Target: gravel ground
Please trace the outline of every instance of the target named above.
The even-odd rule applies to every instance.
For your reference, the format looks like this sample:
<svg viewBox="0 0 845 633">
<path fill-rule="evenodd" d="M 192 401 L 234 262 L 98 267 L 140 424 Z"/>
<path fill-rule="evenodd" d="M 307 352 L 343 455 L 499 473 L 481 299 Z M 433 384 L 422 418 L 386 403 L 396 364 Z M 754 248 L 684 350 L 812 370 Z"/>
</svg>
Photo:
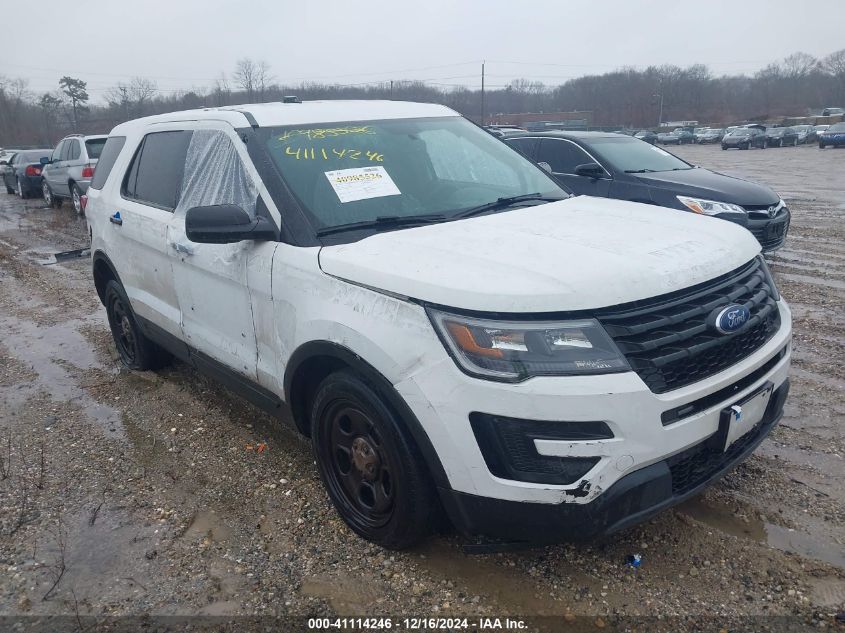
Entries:
<svg viewBox="0 0 845 633">
<path fill-rule="evenodd" d="M 91 279 L 88 259 L 52 263 L 52 253 L 85 246 L 85 223 L 68 206 L 50 211 L 41 200 L 23 201 L 3 194 L 0 208 L 0 616 L 15 616 L 5 622 L 24 631 L 35 616 L 66 615 L 81 626 L 86 616 L 435 615 L 555 615 L 538 628 L 561 622 L 597 630 L 645 615 L 661 615 L 640 630 L 696 629 L 705 615 L 726 623 L 711 630 L 751 630 L 751 623 L 840 628 L 834 617 L 845 609 L 845 401 L 845 229 L 844 152 L 811 147 L 721 152 L 718 146 L 686 146 L 676 152 L 696 164 L 770 184 L 789 202 L 794 219 L 786 247 L 770 258 L 782 293 L 792 305 L 795 318 L 793 381 L 784 421 L 747 462 L 693 501 L 606 541 L 489 555 L 465 556 L 455 535 L 445 533 L 412 552 L 390 553 L 357 539 L 336 516 L 319 482 L 307 441 L 180 363 L 157 373 L 132 373 L 120 367 Z M 638 571 L 625 566 L 627 555 L 642 554 Z"/>
</svg>

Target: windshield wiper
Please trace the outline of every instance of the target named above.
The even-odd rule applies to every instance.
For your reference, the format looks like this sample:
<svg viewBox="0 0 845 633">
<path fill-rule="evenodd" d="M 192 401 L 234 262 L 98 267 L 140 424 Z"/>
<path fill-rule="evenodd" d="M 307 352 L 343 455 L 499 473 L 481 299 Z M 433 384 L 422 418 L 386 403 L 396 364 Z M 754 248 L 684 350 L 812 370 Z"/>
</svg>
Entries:
<svg viewBox="0 0 845 633">
<path fill-rule="evenodd" d="M 500 197 L 495 201 L 467 209 L 454 215 L 452 219 L 464 218 L 480 214 L 487 211 L 506 207 L 524 201 L 544 201 L 551 202 L 566 199 L 565 197 L 543 195 L 538 193 L 525 194 L 507 197 Z"/>
<path fill-rule="evenodd" d="M 645 168 L 641 169 L 631 170 L 625 170 L 625 173 L 654 173 L 656 170 Z"/>
<path fill-rule="evenodd" d="M 317 230 L 317 235 L 321 236 L 362 229 L 373 228 L 377 229 L 435 223 L 444 221 L 448 218 L 442 214 L 426 214 L 422 215 L 398 216 L 380 216 L 372 220 L 361 221 L 321 228 Z"/>
</svg>

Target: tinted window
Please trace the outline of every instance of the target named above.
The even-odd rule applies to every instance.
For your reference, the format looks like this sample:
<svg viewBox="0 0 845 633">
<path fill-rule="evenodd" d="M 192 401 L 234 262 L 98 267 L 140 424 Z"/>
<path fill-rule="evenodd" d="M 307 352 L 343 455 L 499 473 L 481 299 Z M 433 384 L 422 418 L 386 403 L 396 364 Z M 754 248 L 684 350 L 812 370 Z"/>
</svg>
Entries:
<svg viewBox="0 0 845 633">
<path fill-rule="evenodd" d="M 133 159 L 123 190 L 125 196 L 168 210 L 173 210 L 177 204 L 183 176 L 188 144 L 191 137 L 191 131 L 174 131 L 153 133 L 146 135 L 141 146 Z"/>
<path fill-rule="evenodd" d="M 532 138 L 513 138 L 506 140 L 507 144 L 511 146 L 527 157 L 533 159 L 533 154 L 537 140 Z"/>
<path fill-rule="evenodd" d="M 85 141 L 86 149 L 89 159 L 99 159 L 101 155 L 102 151 L 107 139 L 103 138 L 104 139 L 94 139 Z"/>
<path fill-rule="evenodd" d="M 591 139 L 589 143 L 589 150 L 617 170 L 631 173 L 644 172 L 653 172 L 691 169 L 689 164 L 663 149 L 638 140 L 608 137 Z"/>
<path fill-rule="evenodd" d="M 595 162 L 590 156 L 575 144 L 566 140 L 548 139 L 543 139 L 540 144 L 539 150 L 537 153 L 537 162 L 547 162 L 551 167 L 554 173 L 575 174 L 575 167 L 582 164 Z M 640 143 L 640 141 L 632 141 L 636 143 Z"/>
<path fill-rule="evenodd" d="M 63 150 L 65 145 L 65 141 L 61 141 L 54 150 L 52 154 L 52 158 L 53 162 L 61 160 L 61 154 Z"/>
<path fill-rule="evenodd" d="M 90 184 L 91 188 L 98 189 L 102 188 L 116 161 L 126 141 L 126 137 L 109 137 L 102 145 L 102 151 L 99 155 L 99 160 L 95 168 L 94 175 Z M 91 154 L 89 145 L 89 157 L 94 158 Z M 88 141 L 86 145 L 92 142 Z"/>
<path fill-rule="evenodd" d="M 69 145 L 69 151 L 68 155 L 67 160 L 76 160 L 81 156 L 81 151 L 80 144 L 78 140 L 72 140 Z"/>
</svg>

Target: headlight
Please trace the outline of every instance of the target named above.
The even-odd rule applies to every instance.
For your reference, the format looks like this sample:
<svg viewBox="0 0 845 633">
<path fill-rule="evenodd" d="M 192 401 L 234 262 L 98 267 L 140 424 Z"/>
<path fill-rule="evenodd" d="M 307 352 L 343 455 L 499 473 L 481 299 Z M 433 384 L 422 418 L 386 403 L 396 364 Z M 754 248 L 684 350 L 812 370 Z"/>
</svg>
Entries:
<svg viewBox="0 0 845 633">
<path fill-rule="evenodd" d="M 693 212 L 706 215 L 716 215 L 722 213 L 736 213 L 747 214 L 746 210 L 740 206 L 734 204 L 703 199 L 699 199 L 683 196 L 676 196 L 679 201 Z"/>
<path fill-rule="evenodd" d="M 601 374 L 628 371 L 629 365 L 609 336 L 595 319 L 552 322 L 547 321 L 525 322 L 491 320 L 469 317 L 428 309 L 428 313 L 441 339 L 461 369 L 470 375 L 495 380 L 517 382 L 533 376 Z"/>
</svg>

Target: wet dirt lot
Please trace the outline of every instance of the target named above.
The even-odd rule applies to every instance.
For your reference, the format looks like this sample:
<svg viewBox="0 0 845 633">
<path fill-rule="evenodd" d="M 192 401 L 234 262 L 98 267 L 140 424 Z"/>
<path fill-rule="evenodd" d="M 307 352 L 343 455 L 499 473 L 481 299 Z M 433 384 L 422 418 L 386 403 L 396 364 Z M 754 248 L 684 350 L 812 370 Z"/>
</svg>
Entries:
<svg viewBox="0 0 845 633">
<path fill-rule="evenodd" d="M 85 224 L 68 206 L 51 211 L 42 202 L 0 195 L 0 615 L 306 615 L 549 615 L 564 623 L 580 615 L 592 630 L 614 623 L 618 615 L 692 616 L 671 625 L 676 631 L 704 616 L 721 616 L 736 630 L 752 630 L 745 616 L 792 616 L 804 626 L 835 627 L 834 617 L 845 605 L 845 152 L 811 147 L 722 152 L 718 146 L 684 146 L 675 152 L 696 164 L 770 184 L 787 200 L 794 217 L 786 247 L 770 258 L 781 291 L 793 308 L 795 323 L 792 388 L 782 423 L 748 461 L 698 498 L 612 538 L 587 545 L 563 545 L 518 552 L 466 556 L 459 538 L 446 532 L 413 552 L 391 553 L 357 539 L 335 515 L 318 480 L 307 441 L 183 365 L 152 373 L 132 373 L 120 367 L 85 258 L 52 263 L 52 254 L 86 245 Z M 625 567 L 627 555 L 643 556 L 639 570 Z"/>
</svg>

